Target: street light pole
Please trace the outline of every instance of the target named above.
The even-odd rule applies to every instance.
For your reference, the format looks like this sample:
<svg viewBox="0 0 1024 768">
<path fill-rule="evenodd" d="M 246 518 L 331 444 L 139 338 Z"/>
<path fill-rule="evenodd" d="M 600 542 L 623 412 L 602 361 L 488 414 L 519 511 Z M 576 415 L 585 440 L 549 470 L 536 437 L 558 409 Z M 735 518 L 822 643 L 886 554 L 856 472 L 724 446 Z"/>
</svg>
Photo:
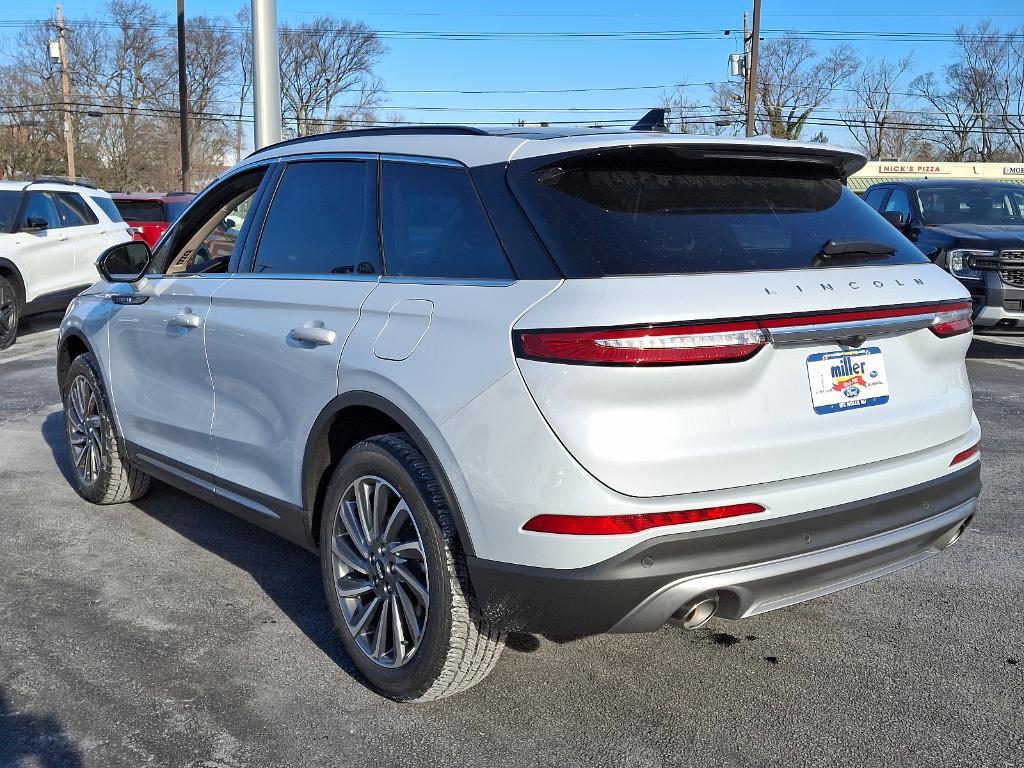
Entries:
<svg viewBox="0 0 1024 768">
<path fill-rule="evenodd" d="M 73 182 L 76 178 L 75 146 L 70 101 L 70 86 L 67 59 L 67 49 L 62 5 L 58 2 L 56 13 L 56 25 L 58 33 L 58 40 L 61 74 L 61 83 L 64 112 L 64 131 L 66 144 L 68 177 Z"/>
<path fill-rule="evenodd" d="M 254 118 L 255 122 L 254 139 L 255 150 L 280 141 L 282 137 L 282 122 L 280 88 L 280 72 L 276 0 L 252 0 L 252 17 Z"/>
<path fill-rule="evenodd" d="M 191 192 L 189 140 L 188 129 L 188 111 L 185 38 L 185 21 L 184 0 L 177 0 L 177 48 L 178 70 L 179 114 L 180 148 L 181 158 L 181 191 Z"/>
<path fill-rule="evenodd" d="M 746 136 L 751 137 L 755 135 L 755 121 L 756 105 L 758 96 L 757 75 L 759 51 L 761 0 L 754 0 L 750 49 L 750 57 L 748 65 L 747 84 L 746 125 Z"/>
</svg>

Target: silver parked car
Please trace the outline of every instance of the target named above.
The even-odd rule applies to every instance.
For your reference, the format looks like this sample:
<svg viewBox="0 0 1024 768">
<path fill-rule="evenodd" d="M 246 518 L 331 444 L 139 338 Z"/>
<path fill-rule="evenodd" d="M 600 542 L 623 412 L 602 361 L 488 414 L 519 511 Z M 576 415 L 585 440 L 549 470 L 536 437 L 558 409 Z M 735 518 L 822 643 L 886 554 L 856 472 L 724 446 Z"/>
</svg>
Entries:
<svg viewBox="0 0 1024 768">
<path fill-rule="evenodd" d="M 103 280 L 73 302 L 60 330 L 58 368 L 65 404 L 67 447 L 78 491 L 97 504 L 136 500 L 155 476 L 319 553 L 327 601 L 342 643 L 368 684 L 399 701 L 438 698 L 466 689 L 491 671 L 508 630 L 569 634 L 652 631 L 669 621 L 694 629 L 715 616 L 735 619 L 782 607 L 892 572 L 949 547 L 969 524 L 979 491 L 979 438 L 964 361 L 972 326 L 968 292 L 843 185 L 865 158 L 845 150 L 788 142 L 634 132 L 421 127 L 353 131 L 292 140 L 258 151 L 201 194 L 150 253 L 144 242 L 112 248 L 98 261 Z M 241 223 L 231 249 L 214 249 L 227 218 Z"/>
</svg>

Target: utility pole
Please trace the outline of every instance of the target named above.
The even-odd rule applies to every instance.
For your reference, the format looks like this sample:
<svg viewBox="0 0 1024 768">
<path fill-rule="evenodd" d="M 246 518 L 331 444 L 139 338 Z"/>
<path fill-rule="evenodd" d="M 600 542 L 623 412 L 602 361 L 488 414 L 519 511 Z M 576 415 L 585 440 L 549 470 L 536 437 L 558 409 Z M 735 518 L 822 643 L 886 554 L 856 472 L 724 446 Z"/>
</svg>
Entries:
<svg viewBox="0 0 1024 768">
<path fill-rule="evenodd" d="M 750 97 L 750 82 L 749 73 L 750 51 L 749 20 L 749 15 L 747 11 L 743 11 L 743 35 L 742 39 L 743 51 L 743 73 L 744 81 L 743 85 L 742 104 L 745 110 Z"/>
<path fill-rule="evenodd" d="M 251 0 L 252 12 L 254 121 L 255 119 L 254 141 L 255 149 L 259 149 L 282 140 L 282 121 L 280 87 L 280 70 L 276 0 Z"/>
<path fill-rule="evenodd" d="M 178 68 L 179 121 L 181 164 L 181 191 L 191 192 L 189 139 L 188 132 L 188 102 L 186 68 L 185 33 L 185 21 L 184 0 L 177 0 L 177 46 Z"/>
<path fill-rule="evenodd" d="M 70 100 L 70 86 L 67 59 L 66 31 L 61 4 L 57 3 L 56 15 L 56 25 L 58 33 L 58 40 L 61 74 L 61 83 L 64 113 L 64 128 L 67 156 L 68 178 L 73 181 L 76 179 L 75 149 Z"/>
<path fill-rule="evenodd" d="M 757 97 L 757 75 L 759 51 L 761 0 L 754 0 L 751 37 L 750 44 L 750 53 L 747 70 L 746 136 L 751 137 L 755 135 L 755 117 Z"/>
</svg>

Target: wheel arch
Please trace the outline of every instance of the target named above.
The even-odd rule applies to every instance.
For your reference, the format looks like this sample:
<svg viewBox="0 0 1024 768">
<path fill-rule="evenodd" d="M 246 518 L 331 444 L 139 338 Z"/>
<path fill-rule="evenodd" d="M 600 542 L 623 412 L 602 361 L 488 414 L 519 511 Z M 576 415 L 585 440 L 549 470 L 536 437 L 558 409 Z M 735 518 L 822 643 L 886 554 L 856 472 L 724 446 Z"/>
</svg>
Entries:
<svg viewBox="0 0 1024 768">
<path fill-rule="evenodd" d="M 95 352 L 83 333 L 76 329 L 72 329 L 65 332 L 60 341 L 57 356 L 57 379 L 62 398 L 65 393 L 65 381 L 67 373 L 74 359 L 85 353 L 91 353 L 96 358 Z M 97 370 L 101 383 L 105 386 L 101 372 Z"/>
<path fill-rule="evenodd" d="M 14 286 L 19 305 L 19 307 L 24 307 L 26 300 L 26 288 L 24 283 L 24 279 L 16 264 L 8 259 L 4 258 L 0 258 L 0 276 L 7 278 Z"/>
<path fill-rule="evenodd" d="M 397 431 L 405 432 L 423 454 L 439 483 L 457 529 L 462 547 L 467 557 L 475 554 L 471 536 L 465 522 L 461 507 L 443 464 L 421 428 L 404 410 L 383 396 L 367 391 L 349 391 L 338 396 L 324 407 L 311 429 L 304 453 L 302 473 L 302 507 L 309 511 L 310 540 L 318 545 L 319 526 L 323 503 L 332 468 L 353 445 L 374 435 Z"/>
</svg>

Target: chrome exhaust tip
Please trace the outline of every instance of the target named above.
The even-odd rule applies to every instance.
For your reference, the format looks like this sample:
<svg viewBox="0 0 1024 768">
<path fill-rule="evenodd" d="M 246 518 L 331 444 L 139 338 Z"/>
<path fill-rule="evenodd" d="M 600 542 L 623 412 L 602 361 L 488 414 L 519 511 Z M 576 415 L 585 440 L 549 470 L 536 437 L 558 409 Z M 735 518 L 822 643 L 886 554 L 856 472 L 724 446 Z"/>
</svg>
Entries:
<svg viewBox="0 0 1024 768">
<path fill-rule="evenodd" d="M 957 542 L 962 536 L 973 519 L 974 515 L 972 514 L 956 526 L 948 531 L 936 542 L 937 546 L 940 551 L 947 549 Z"/>
<path fill-rule="evenodd" d="M 719 605 L 719 599 L 717 593 L 702 596 L 684 605 L 671 616 L 669 622 L 686 630 L 695 630 L 704 626 L 716 615 Z"/>
</svg>

